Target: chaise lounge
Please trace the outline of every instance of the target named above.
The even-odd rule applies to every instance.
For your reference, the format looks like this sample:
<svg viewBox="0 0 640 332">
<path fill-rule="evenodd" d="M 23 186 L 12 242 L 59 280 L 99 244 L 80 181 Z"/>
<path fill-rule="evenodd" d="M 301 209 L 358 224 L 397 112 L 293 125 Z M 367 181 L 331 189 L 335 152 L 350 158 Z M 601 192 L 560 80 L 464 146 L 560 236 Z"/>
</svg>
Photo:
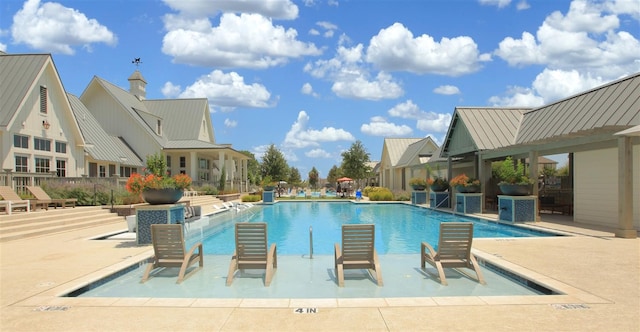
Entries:
<svg viewBox="0 0 640 332">
<path fill-rule="evenodd" d="M 368 269 L 372 276 L 375 270 L 377 285 L 383 287 L 383 282 L 378 255 L 374 245 L 375 231 L 375 225 L 371 224 L 357 224 L 353 225 L 342 225 L 342 249 L 337 242 L 334 247 L 335 269 L 339 287 L 344 287 L 344 269 Z"/>
<path fill-rule="evenodd" d="M 68 198 L 54 199 L 49 196 L 41 187 L 37 186 L 27 186 L 27 190 L 36 198 L 36 204 L 42 204 L 47 210 L 50 205 L 53 205 L 56 210 L 59 204 L 62 208 L 66 208 L 68 204 L 75 208 L 77 202 L 77 198 Z"/>
<path fill-rule="evenodd" d="M 473 236 L 473 223 L 467 222 L 441 222 L 440 229 L 438 251 L 435 251 L 433 247 L 426 242 L 422 242 L 420 254 L 421 256 L 421 267 L 425 270 L 425 262 L 437 268 L 441 285 L 448 285 L 444 271 L 444 268 L 458 268 L 462 267 L 471 269 L 475 271 L 477 279 L 481 284 L 485 284 L 484 278 L 480 268 L 474 256 L 471 251 Z"/>
<path fill-rule="evenodd" d="M 31 202 L 28 200 L 23 200 L 18 194 L 14 192 L 12 188 L 7 186 L 0 186 L 0 196 L 3 198 L 0 201 L 0 207 L 4 207 L 5 210 L 8 215 L 11 215 L 14 209 L 25 209 L 27 213 L 31 211 Z"/>
<path fill-rule="evenodd" d="M 267 236 L 267 225 L 263 222 L 253 223 L 243 222 L 235 224 L 235 238 L 236 248 L 231 260 L 226 285 L 230 286 L 233 282 L 235 271 L 245 269 L 264 269 L 265 273 L 264 282 L 265 286 L 269 286 L 277 265 L 277 259 L 276 244 L 272 243 L 268 251 Z"/>
<path fill-rule="evenodd" d="M 203 267 L 203 248 L 200 242 L 193 245 L 190 250 L 186 253 L 183 232 L 183 226 L 179 224 L 153 224 L 151 227 L 151 234 L 154 251 L 153 263 L 149 263 L 141 281 L 143 283 L 147 281 L 151 272 L 155 269 L 161 267 L 180 267 L 177 282 L 179 284 L 198 270 Z M 199 262 L 199 267 L 185 275 L 187 268 L 197 262 Z"/>
</svg>

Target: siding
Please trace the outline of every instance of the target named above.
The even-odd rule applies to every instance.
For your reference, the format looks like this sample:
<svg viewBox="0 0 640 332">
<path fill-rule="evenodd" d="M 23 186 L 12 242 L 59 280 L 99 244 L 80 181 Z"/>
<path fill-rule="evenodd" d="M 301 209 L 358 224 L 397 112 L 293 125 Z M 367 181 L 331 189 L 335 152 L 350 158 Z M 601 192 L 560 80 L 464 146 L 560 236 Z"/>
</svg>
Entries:
<svg viewBox="0 0 640 332">
<path fill-rule="evenodd" d="M 618 221 L 618 202 L 617 198 L 618 194 L 617 182 L 618 172 L 618 154 L 617 149 L 605 149 L 574 153 L 575 176 L 574 201 L 575 221 L 617 227 Z"/>
</svg>

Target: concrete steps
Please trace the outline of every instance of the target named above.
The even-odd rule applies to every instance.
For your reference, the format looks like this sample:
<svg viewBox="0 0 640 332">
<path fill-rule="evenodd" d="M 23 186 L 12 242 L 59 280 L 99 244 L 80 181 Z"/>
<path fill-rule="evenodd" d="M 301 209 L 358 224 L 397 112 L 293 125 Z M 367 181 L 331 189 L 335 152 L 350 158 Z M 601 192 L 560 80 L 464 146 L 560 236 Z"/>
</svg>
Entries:
<svg viewBox="0 0 640 332">
<path fill-rule="evenodd" d="M 95 207 L 82 207 L 59 209 L 40 210 L 27 213 L 15 213 L 9 216 L 7 215 L 0 216 L 0 242 L 5 242 L 13 240 L 45 235 L 112 223 L 123 223 L 123 227 L 126 227 L 125 219 L 99 206 Z"/>
</svg>

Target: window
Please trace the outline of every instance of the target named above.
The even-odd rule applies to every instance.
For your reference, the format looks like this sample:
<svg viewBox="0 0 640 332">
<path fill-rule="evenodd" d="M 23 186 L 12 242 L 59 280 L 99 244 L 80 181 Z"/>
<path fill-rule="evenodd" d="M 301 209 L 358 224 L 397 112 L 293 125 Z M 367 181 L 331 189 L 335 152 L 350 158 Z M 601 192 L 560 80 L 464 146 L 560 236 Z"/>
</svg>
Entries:
<svg viewBox="0 0 640 332">
<path fill-rule="evenodd" d="M 185 168 L 186 166 L 186 157 L 182 156 L 180 158 L 180 168 Z"/>
<path fill-rule="evenodd" d="M 14 147 L 28 149 L 28 145 L 29 137 L 27 136 L 19 135 L 15 134 L 17 135 L 14 135 Z"/>
<path fill-rule="evenodd" d="M 100 165 L 99 168 L 99 177 L 106 177 L 106 167 L 104 165 Z"/>
<path fill-rule="evenodd" d="M 109 174 L 110 178 L 111 176 L 115 176 L 116 174 L 116 165 L 112 164 L 110 164 L 109 167 Z"/>
<path fill-rule="evenodd" d="M 202 158 L 198 160 L 198 179 L 204 181 L 209 181 L 210 179 L 209 174 L 210 164 L 210 160 Z"/>
<path fill-rule="evenodd" d="M 166 164 L 167 168 L 171 168 L 171 156 L 167 156 L 166 159 Z"/>
<path fill-rule="evenodd" d="M 137 168 L 133 167 L 121 166 L 120 169 L 120 176 L 123 177 L 130 177 L 132 173 L 137 173 Z"/>
<path fill-rule="evenodd" d="M 162 135 L 162 123 L 160 119 L 158 119 L 157 122 L 157 133 L 158 135 Z"/>
<path fill-rule="evenodd" d="M 35 160 L 35 172 L 38 173 L 48 173 L 50 169 L 50 159 L 46 158 L 40 158 L 36 157 Z"/>
<path fill-rule="evenodd" d="M 46 114 L 47 112 L 47 90 L 46 86 L 40 86 L 40 112 Z"/>
<path fill-rule="evenodd" d="M 199 159 L 199 169 L 203 170 L 207 170 L 210 169 L 210 161 L 207 159 Z"/>
<path fill-rule="evenodd" d="M 209 172 L 204 171 L 200 171 L 199 170 L 198 175 L 199 180 L 204 181 L 210 181 Z"/>
<path fill-rule="evenodd" d="M 56 159 L 56 172 L 58 177 L 66 177 L 66 160 L 62 160 L 58 159 L 57 161 Z"/>
<path fill-rule="evenodd" d="M 51 141 L 49 140 L 42 139 L 38 138 L 34 138 L 34 148 L 35 150 L 46 151 L 51 151 Z"/>
<path fill-rule="evenodd" d="M 65 142 L 56 141 L 55 144 L 55 152 L 60 153 L 66 153 L 67 145 Z"/>
<path fill-rule="evenodd" d="M 25 156 L 15 156 L 15 172 L 28 172 L 28 158 Z"/>
</svg>

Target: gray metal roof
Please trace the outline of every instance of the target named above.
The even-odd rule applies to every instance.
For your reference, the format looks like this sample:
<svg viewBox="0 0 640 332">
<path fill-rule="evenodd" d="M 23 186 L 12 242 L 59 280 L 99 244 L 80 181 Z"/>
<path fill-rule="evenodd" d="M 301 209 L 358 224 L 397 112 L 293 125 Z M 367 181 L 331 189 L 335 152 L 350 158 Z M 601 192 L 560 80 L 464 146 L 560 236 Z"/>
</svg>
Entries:
<svg viewBox="0 0 640 332">
<path fill-rule="evenodd" d="M 442 156 L 455 155 L 477 151 L 496 149 L 514 144 L 519 129 L 523 114 L 532 109 L 528 108 L 494 108 L 472 107 L 456 107 L 442 150 Z"/>
<path fill-rule="evenodd" d="M 431 153 L 438 149 L 438 145 L 429 137 L 426 137 L 415 142 L 410 144 L 406 149 L 399 160 L 396 166 L 399 167 L 403 167 L 415 165 L 414 160 L 418 159 L 418 162 L 421 163 L 428 161 L 428 158 L 420 158 L 421 152 L 427 150 Z M 433 148 L 429 148 L 428 144 L 431 144 Z"/>
<path fill-rule="evenodd" d="M 208 109 L 208 101 L 204 98 L 198 98 L 196 99 L 181 99 L 159 100 L 146 100 L 143 102 L 151 112 L 163 119 L 163 134 L 167 136 L 170 140 L 198 139 L 200 131 L 195 129 L 202 129 L 202 121 L 206 120 L 204 116 L 209 116 Z"/>
<path fill-rule="evenodd" d="M 108 135 L 100 125 L 97 120 L 80 100 L 79 98 L 67 92 L 67 96 L 79 127 L 87 145 L 84 149 L 94 160 L 107 161 L 133 166 L 144 166 L 140 157 L 135 154 L 120 138 Z"/>
<path fill-rule="evenodd" d="M 632 75 L 554 103 L 525 113 L 523 119 L 520 132 L 515 143 L 522 144 L 557 140 L 558 138 L 577 137 L 588 135 L 594 132 L 616 132 L 640 124 L 640 72 Z"/>
<path fill-rule="evenodd" d="M 51 61 L 53 67 L 53 63 L 49 54 L 18 54 L 14 55 L 8 54 L 2 54 L 0 57 L 0 104 L 1 109 L 0 114 L 0 126 L 8 126 L 18 110 L 19 107 L 28 93 L 31 87 L 39 75 L 47 61 Z"/>
<path fill-rule="evenodd" d="M 406 150 L 411 144 L 421 140 L 423 138 L 384 138 L 384 146 L 387 150 L 390 159 L 391 167 L 396 167 L 402 156 Z"/>
</svg>

